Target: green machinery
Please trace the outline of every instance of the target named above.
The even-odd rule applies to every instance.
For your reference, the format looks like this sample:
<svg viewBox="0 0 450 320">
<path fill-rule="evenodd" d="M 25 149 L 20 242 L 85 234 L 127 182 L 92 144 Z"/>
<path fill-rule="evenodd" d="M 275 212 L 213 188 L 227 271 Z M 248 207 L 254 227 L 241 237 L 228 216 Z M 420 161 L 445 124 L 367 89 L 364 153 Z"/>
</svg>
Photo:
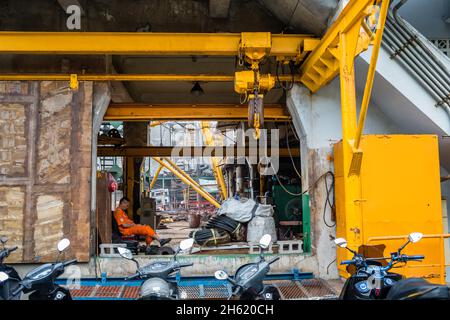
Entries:
<svg viewBox="0 0 450 320">
<path fill-rule="evenodd" d="M 299 237 L 303 240 L 305 252 L 310 252 L 311 243 L 310 238 L 310 219 L 309 196 L 308 194 L 297 195 L 301 193 L 301 185 L 286 185 L 282 186 L 278 185 L 272 185 L 272 196 L 275 215 L 275 219 L 279 232 L 279 238 L 280 240 L 292 238 L 294 237 L 298 239 Z"/>
</svg>

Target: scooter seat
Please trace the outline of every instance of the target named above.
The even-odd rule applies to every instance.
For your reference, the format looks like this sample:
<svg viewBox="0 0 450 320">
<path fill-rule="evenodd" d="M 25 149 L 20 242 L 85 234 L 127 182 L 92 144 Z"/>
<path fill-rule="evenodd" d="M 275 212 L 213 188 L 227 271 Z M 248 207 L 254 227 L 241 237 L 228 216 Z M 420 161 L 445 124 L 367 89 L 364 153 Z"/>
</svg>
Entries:
<svg viewBox="0 0 450 320">
<path fill-rule="evenodd" d="M 411 300 L 416 299 L 425 300 L 432 299 L 439 300 L 450 299 L 450 295 L 449 288 L 443 285 L 434 284 L 420 278 L 409 278 L 407 279 L 401 280 L 395 283 L 390 290 L 386 298 L 388 300 Z"/>
</svg>

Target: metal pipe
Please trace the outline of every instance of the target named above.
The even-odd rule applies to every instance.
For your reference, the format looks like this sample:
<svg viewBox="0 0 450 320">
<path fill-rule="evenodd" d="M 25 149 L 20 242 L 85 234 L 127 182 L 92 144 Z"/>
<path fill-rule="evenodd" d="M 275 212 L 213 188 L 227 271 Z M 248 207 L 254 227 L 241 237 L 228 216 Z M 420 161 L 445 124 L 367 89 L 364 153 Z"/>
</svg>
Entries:
<svg viewBox="0 0 450 320">
<path fill-rule="evenodd" d="M 431 86 L 435 91 L 433 84 L 437 85 L 444 93 L 444 98 L 438 93 L 439 101 L 437 105 L 447 104 L 450 108 L 450 92 L 444 88 L 448 87 L 448 80 L 450 77 L 450 71 L 421 40 L 418 35 L 413 33 L 398 14 L 399 8 L 405 4 L 407 0 L 401 0 L 394 8 L 390 14 L 388 20 L 389 25 L 392 30 L 398 34 L 396 35 L 405 41 L 400 47 L 409 47 L 409 44 L 413 41 L 420 47 L 421 51 L 415 46 L 411 46 L 411 52 L 422 62 L 417 64 L 420 66 L 425 65 L 428 70 L 434 70 L 432 72 L 437 79 Z M 417 72 L 415 67 L 409 66 Z M 396 23 L 389 21 L 394 19 Z M 405 64 L 408 64 L 407 60 Z"/>
<path fill-rule="evenodd" d="M 424 66 L 428 68 L 431 72 L 435 73 L 438 78 L 446 84 L 446 79 L 450 78 L 450 75 L 437 65 L 433 59 L 428 55 L 435 55 L 431 51 L 428 53 L 423 50 L 423 48 L 421 52 L 418 47 L 412 43 L 411 39 L 407 33 L 401 28 L 400 28 L 394 23 L 389 20 L 388 19 L 388 23 L 393 31 L 394 31 L 399 39 L 405 44 L 405 48 L 407 49 L 420 60 L 422 61 Z M 417 42 L 421 40 L 417 39 L 413 41 Z"/>
<path fill-rule="evenodd" d="M 429 87 L 432 88 L 439 98 L 439 105 L 446 101 L 445 94 L 443 98 L 443 93 L 445 90 L 441 88 L 439 89 L 438 85 L 430 79 L 430 73 L 426 71 L 421 67 L 422 63 L 416 59 L 414 59 L 406 50 L 404 55 L 402 55 L 403 59 L 402 60 L 407 64 L 426 82 L 427 82 Z M 386 39 L 390 42 L 393 49 L 394 49 L 394 54 L 397 49 L 395 49 L 396 47 L 400 48 L 404 45 L 399 39 L 395 37 L 395 33 L 386 33 Z M 390 26 L 388 24 L 388 29 L 391 30 Z"/>
<path fill-rule="evenodd" d="M 446 99 L 445 90 L 441 87 L 439 87 L 438 82 L 431 76 L 432 75 L 421 66 L 421 62 L 416 59 L 408 54 L 403 55 L 403 60 L 410 65 L 412 69 L 420 75 L 423 79 L 436 93 L 439 98 L 438 105 L 442 105 L 443 103 L 447 103 Z M 388 36 L 389 40 L 396 46 L 401 46 L 399 44 L 399 40 L 395 39 L 395 37 Z"/>
<path fill-rule="evenodd" d="M 395 20 L 404 31 L 412 38 L 415 36 L 411 33 L 409 29 L 405 24 L 402 18 L 398 15 L 398 10 L 408 1 L 406 0 L 400 0 L 394 7 L 392 11 L 392 14 Z M 446 75 L 450 76 L 450 72 L 444 64 L 438 59 L 436 59 L 435 55 L 432 53 L 430 49 L 421 43 L 421 41 L 416 41 L 416 42 L 424 51 L 426 55 L 424 56 L 429 57 L 440 67 L 438 69 L 443 70 L 448 74 Z"/>
<path fill-rule="evenodd" d="M 236 192 L 239 196 L 240 195 L 243 193 L 243 170 L 242 165 L 237 165 L 236 168 Z"/>
<path fill-rule="evenodd" d="M 215 206 L 215 207 L 220 208 L 220 204 L 216 201 L 214 197 L 204 190 L 196 184 L 192 183 L 192 181 L 188 179 L 179 171 L 174 168 L 170 165 L 166 163 L 164 163 L 161 159 L 154 157 L 156 158 L 152 158 L 159 163 L 161 165 L 165 167 L 181 180 L 185 183 L 193 188 L 197 193 L 201 195 L 208 201 Z"/>
<path fill-rule="evenodd" d="M 437 104 L 440 105 L 444 103 L 449 104 L 445 96 L 444 92 L 442 88 L 437 87 L 436 83 L 431 80 L 429 76 L 429 71 L 427 75 L 420 66 L 421 64 L 417 59 L 415 64 L 409 54 L 405 53 L 402 60 L 406 64 L 425 82 L 427 83 L 427 86 L 431 88 L 436 94 L 439 100 Z M 396 36 L 387 32 L 385 38 L 394 51 L 396 46 L 400 48 L 402 47 L 402 42 L 394 37 Z M 391 29 L 388 24 L 388 29 Z"/>
<path fill-rule="evenodd" d="M 401 32 L 398 31 L 392 23 L 388 21 L 389 27 L 398 40 L 401 44 L 400 48 L 403 47 L 403 52 L 411 57 L 417 65 L 420 68 L 426 72 L 431 79 L 442 91 L 444 94 L 444 96 L 450 92 L 450 86 L 447 81 L 445 81 L 446 78 L 441 76 L 427 61 L 424 61 L 423 55 L 417 52 L 416 48 L 407 44 L 407 39 L 403 38 Z"/>
<path fill-rule="evenodd" d="M 371 58 L 364 91 L 360 114 L 358 122 L 354 145 L 355 149 L 358 149 L 360 144 L 363 129 L 367 113 L 367 110 L 371 95 L 375 73 L 377 61 L 385 24 L 386 20 L 386 17 L 389 5 L 389 0 L 384 0 L 382 3 L 377 26 L 377 31 L 375 37 L 374 45 L 373 45 Z"/>
<path fill-rule="evenodd" d="M 250 198 L 254 200 L 254 196 L 253 181 L 254 177 L 252 164 L 250 162 L 248 158 L 249 157 L 245 157 L 247 164 L 248 162 L 249 172 L 250 179 L 249 183 L 250 193 Z"/>
<path fill-rule="evenodd" d="M 425 81 L 423 77 L 420 77 L 420 76 L 416 70 L 414 70 L 412 66 L 404 60 L 402 58 L 403 65 L 409 70 L 416 80 L 422 84 L 425 87 L 435 100 L 440 101 L 441 97 L 440 96 L 436 94 L 435 90 Z M 385 36 L 384 39 L 387 49 L 393 53 L 395 52 L 394 46 L 395 48 L 395 46 L 391 41 L 388 36 Z"/>
</svg>

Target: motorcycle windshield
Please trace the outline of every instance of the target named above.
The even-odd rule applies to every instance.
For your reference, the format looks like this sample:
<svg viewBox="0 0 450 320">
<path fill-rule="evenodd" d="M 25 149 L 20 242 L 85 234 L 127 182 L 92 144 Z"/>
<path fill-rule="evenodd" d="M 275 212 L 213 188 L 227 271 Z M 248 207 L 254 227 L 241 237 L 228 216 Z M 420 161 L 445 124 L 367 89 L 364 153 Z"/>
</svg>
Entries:
<svg viewBox="0 0 450 320">
<path fill-rule="evenodd" d="M 245 265 L 238 269 L 235 275 L 235 279 L 238 283 L 246 281 L 254 275 L 259 271 L 259 265 L 256 263 L 253 263 Z"/>
<path fill-rule="evenodd" d="M 35 280 L 43 278 L 52 272 L 53 268 L 53 264 L 47 263 L 34 269 L 27 274 L 25 278 L 26 279 Z"/>
</svg>

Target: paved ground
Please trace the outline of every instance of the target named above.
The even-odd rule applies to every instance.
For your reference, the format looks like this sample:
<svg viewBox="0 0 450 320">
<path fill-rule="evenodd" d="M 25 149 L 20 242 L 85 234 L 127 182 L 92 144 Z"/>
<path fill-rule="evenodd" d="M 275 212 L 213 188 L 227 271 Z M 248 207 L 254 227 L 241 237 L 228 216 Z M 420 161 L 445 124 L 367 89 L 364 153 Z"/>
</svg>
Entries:
<svg viewBox="0 0 450 320">
<path fill-rule="evenodd" d="M 159 235 L 163 238 L 172 238 L 170 245 L 174 246 L 179 244 L 180 241 L 185 239 L 189 237 L 189 233 L 193 230 L 197 230 L 189 228 L 189 225 L 187 221 L 175 221 L 177 222 L 167 223 L 164 224 L 167 226 L 167 229 L 158 229 L 156 230 Z"/>
</svg>

